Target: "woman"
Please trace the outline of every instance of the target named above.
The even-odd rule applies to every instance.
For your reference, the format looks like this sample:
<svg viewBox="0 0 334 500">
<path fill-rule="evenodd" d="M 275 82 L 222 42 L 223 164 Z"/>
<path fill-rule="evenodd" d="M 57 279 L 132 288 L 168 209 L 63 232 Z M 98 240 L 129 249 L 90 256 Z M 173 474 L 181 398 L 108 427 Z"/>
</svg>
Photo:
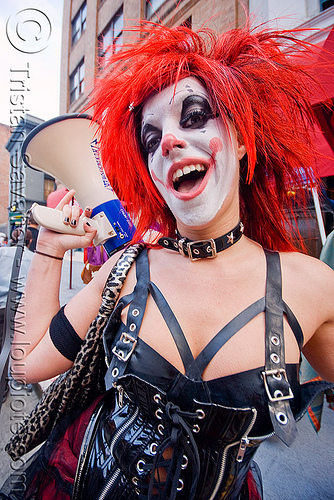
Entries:
<svg viewBox="0 0 334 500">
<path fill-rule="evenodd" d="M 106 393 L 63 431 L 56 430 L 28 471 L 27 498 L 97 498 L 124 499 L 147 498 L 214 499 L 261 498 L 261 485 L 251 460 L 260 442 L 274 432 L 288 445 L 295 435 L 295 419 L 300 417 L 316 392 L 328 386 L 311 384 L 302 389 L 298 382 L 300 349 L 323 379 L 334 381 L 333 292 L 333 272 L 319 261 L 295 251 L 285 211 L 289 187 L 302 188 L 306 180 L 314 184 L 308 128 L 311 118 L 302 68 L 292 63 L 282 48 L 292 48 L 287 34 L 234 30 L 217 38 L 209 31 L 199 35 L 186 28 L 169 29 L 158 25 L 137 43 L 112 56 L 113 70 L 98 83 L 93 103 L 96 120 L 101 123 L 101 152 L 105 169 L 119 197 L 124 200 L 138 221 L 136 240 L 158 229 L 162 238 L 142 251 L 127 276 L 116 307 L 103 334 L 106 353 Z M 27 286 L 26 321 L 30 344 L 25 360 L 27 381 L 34 382 L 55 376 L 69 369 L 92 320 L 97 315 L 105 282 L 118 256 L 112 256 L 89 284 L 59 312 L 58 294 L 62 256 L 67 249 L 90 245 L 95 232 L 87 222 L 85 236 L 77 237 L 41 231 Z M 79 215 L 78 207 L 68 205 L 74 193 L 70 191 L 60 203 L 65 223 L 76 226 Z"/>
</svg>

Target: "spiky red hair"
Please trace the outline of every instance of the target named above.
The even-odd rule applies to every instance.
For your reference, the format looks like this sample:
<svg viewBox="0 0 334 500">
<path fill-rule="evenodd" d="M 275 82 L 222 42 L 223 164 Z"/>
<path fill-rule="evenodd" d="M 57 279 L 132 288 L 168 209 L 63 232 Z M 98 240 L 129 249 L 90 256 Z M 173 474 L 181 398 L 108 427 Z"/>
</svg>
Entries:
<svg viewBox="0 0 334 500">
<path fill-rule="evenodd" d="M 305 80 L 305 69 L 292 54 L 305 46 L 300 42 L 294 42 L 286 32 L 253 31 L 248 27 L 232 30 L 219 36 L 206 29 L 197 33 L 185 27 L 168 28 L 163 25 L 145 25 L 131 30 L 140 37 L 138 42 L 127 46 L 110 58 L 109 69 L 97 83 L 91 104 L 94 108 L 94 117 L 101 125 L 101 152 L 103 164 L 112 186 L 136 221 L 137 229 L 136 238 L 142 237 L 150 227 L 158 226 L 164 235 L 174 235 L 175 220 L 150 178 L 140 144 L 140 130 L 141 108 L 147 97 L 184 77 L 192 76 L 198 78 L 206 87 L 219 113 L 228 117 L 235 125 L 239 138 L 246 146 L 247 158 L 242 159 L 240 173 L 240 211 L 246 234 L 265 247 L 281 250 L 293 250 L 292 233 L 285 211 L 290 202 L 287 192 L 293 186 L 302 192 L 306 182 L 314 182 L 310 128 L 313 119 Z"/>
</svg>

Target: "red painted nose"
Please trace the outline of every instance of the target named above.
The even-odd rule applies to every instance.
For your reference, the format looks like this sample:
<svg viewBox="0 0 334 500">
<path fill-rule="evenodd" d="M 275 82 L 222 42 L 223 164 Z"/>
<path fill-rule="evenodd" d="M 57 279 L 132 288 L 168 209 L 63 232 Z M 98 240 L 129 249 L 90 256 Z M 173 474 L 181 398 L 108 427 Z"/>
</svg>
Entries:
<svg viewBox="0 0 334 500">
<path fill-rule="evenodd" d="M 169 133 L 164 135 L 161 141 L 162 154 L 165 158 L 175 147 L 181 148 L 184 148 L 186 145 L 185 141 L 177 139 L 174 135 Z"/>
</svg>

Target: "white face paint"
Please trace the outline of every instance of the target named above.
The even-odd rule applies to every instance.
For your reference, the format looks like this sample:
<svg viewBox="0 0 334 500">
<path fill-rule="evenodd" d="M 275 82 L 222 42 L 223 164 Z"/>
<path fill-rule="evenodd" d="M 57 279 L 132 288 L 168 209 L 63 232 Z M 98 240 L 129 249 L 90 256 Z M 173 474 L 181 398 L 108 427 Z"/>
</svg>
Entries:
<svg viewBox="0 0 334 500">
<path fill-rule="evenodd" d="M 200 227 L 213 220 L 222 206 L 233 186 L 238 186 L 239 162 L 245 151 L 243 146 L 238 146 L 235 132 L 231 124 L 227 126 L 221 118 L 214 116 L 207 91 L 196 78 L 189 77 L 178 82 L 177 86 L 172 85 L 148 99 L 143 108 L 142 125 L 142 143 L 148 154 L 148 167 L 153 181 L 175 217 L 185 225 L 192 227 Z M 237 187 L 235 195 L 237 199 Z"/>
</svg>

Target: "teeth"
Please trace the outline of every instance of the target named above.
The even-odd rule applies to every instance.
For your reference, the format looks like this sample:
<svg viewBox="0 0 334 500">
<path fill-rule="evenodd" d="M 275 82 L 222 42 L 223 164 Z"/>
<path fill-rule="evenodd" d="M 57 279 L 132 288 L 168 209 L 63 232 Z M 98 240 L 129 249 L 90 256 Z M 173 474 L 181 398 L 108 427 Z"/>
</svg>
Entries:
<svg viewBox="0 0 334 500">
<path fill-rule="evenodd" d="M 177 169 L 174 173 L 172 179 L 173 183 L 174 182 L 184 175 L 188 174 L 191 172 L 196 170 L 200 172 L 200 171 L 204 171 L 206 170 L 205 166 L 200 164 L 195 164 L 197 165 L 187 165 L 185 166 L 181 169 Z"/>
<path fill-rule="evenodd" d="M 181 177 L 182 175 L 183 177 L 183 171 L 180 169 L 178 169 L 174 172 L 173 177 L 173 182 L 177 181 L 175 180 Z"/>
<path fill-rule="evenodd" d="M 197 164 L 196 166 L 195 164 L 195 169 L 199 171 L 201 171 L 205 170 L 205 167 L 202 165 Z"/>
</svg>

